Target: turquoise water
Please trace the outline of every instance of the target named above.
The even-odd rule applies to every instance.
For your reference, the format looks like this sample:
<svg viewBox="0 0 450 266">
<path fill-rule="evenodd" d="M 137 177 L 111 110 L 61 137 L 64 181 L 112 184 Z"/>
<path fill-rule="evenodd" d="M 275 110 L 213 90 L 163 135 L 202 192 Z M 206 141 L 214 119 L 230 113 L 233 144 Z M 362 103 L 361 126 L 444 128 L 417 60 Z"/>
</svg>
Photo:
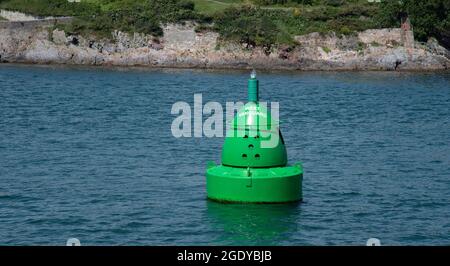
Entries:
<svg viewBox="0 0 450 266">
<path fill-rule="evenodd" d="M 245 100 L 248 73 L 181 70 L 141 70 L 0 65 L 0 245 L 64 245 L 68 238 L 76 237 L 85 245 L 363 245 L 369 237 L 378 237 L 384 245 L 450 245 L 450 73 L 344 72 L 260 73 L 261 98 L 280 102 L 281 127 L 287 145 L 290 162 L 302 161 L 304 165 L 304 202 L 300 204 L 280 205 L 223 205 L 206 200 L 204 171 L 208 160 L 220 161 L 222 138 L 172 138 L 170 127 L 175 116 L 170 114 L 172 104 L 178 101 L 188 101 L 192 107 L 194 93 L 203 93 L 203 102 Z"/>
</svg>

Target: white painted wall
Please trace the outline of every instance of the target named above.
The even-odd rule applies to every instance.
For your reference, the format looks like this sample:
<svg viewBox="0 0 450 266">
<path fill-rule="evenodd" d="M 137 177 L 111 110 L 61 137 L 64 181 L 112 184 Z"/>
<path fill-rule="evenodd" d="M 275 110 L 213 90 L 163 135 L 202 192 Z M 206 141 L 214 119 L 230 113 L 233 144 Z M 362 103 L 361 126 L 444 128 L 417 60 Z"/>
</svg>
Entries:
<svg viewBox="0 0 450 266">
<path fill-rule="evenodd" d="M 2 10 L 4 9 L 0 10 L 0 16 L 10 21 L 30 21 L 38 19 L 40 19 L 31 15 L 25 14 L 20 12 L 4 10 Z M 54 17 L 44 17 L 47 19 L 51 19 Z"/>
</svg>

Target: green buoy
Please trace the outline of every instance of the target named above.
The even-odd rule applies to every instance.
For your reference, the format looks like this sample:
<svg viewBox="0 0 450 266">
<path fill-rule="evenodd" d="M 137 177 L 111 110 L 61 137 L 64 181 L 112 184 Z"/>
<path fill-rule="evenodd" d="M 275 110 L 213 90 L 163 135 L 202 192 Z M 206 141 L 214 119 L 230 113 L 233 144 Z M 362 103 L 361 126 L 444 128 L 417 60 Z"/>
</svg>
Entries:
<svg viewBox="0 0 450 266">
<path fill-rule="evenodd" d="M 208 164 L 206 173 L 207 193 L 209 199 L 224 202 L 270 203 L 294 202 L 302 200 L 302 186 L 303 170 L 301 162 L 288 167 L 286 148 L 279 127 L 279 122 L 272 118 L 271 114 L 264 104 L 259 103 L 259 84 L 254 70 L 248 82 L 248 98 L 249 102 L 240 109 L 232 122 L 231 126 L 226 135 L 222 153 L 222 165 L 216 165 L 212 162 Z"/>
</svg>

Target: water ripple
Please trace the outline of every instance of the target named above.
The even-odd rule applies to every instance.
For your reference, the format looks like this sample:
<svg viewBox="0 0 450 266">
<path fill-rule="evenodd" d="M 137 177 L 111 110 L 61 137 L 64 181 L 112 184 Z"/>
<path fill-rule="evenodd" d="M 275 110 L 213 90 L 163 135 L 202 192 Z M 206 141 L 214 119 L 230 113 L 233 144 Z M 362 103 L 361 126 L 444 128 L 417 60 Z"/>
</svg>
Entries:
<svg viewBox="0 0 450 266">
<path fill-rule="evenodd" d="M 192 105 L 194 93 L 202 93 L 204 102 L 212 100 L 220 102 L 245 99 L 247 73 L 187 70 L 142 70 L 0 65 L 0 245 L 63 245 L 69 237 L 77 237 L 85 245 L 362 245 L 370 237 L 377 236 L 385 245 L 450 244 L 449 156 L 450 73 L 403 73 L 381 72 L 357 73 L 353 72 L 261 73 L 261 97 L 280 102 L 281 127 L 287 145 L 290 162 L 303 161 L 305 170 L 304 185 L 304 202 L 300 204 L 270 205 L 220 204 L 206 200 L 204 171 L 208 160 L 219 162 L 223 138 L 173 138 L 170 131 L 172 119 L 170 112 L 173 103 L 184 100 Z"/>
</svg>

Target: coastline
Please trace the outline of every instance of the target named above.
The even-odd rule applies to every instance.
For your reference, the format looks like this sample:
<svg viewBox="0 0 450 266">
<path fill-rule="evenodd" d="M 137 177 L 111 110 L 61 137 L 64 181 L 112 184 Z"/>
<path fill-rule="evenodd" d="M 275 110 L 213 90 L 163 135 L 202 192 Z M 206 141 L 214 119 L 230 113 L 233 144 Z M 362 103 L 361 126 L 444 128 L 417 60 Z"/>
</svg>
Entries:
<svg viewBox="0 0 450 266">
<path fill-rule="evenodd" d="M 194 23 L 164 25 L 164 37 L 157 37 L 137 33 L 131 34 L 118 31 L 113 32 L 111 39 L 101 39 L 94 36 L 69 35 L 56 26 L 67 21 L 71 18 L 54 18 L 28 21 L 0 21 L 0 63 L 71 65 L 87 65 L 107 67 L 132 67 L 230 70 L 235 69 L 245 70 L 255 68 L 267 71 L 275 70 L 286 71 L 431 71 L 449 70 L 450 66 L 450 52 L 432 40 L 425 44 L 416 42 L 409 37 L 412 32 L 406 34 L 400 29 L 377 29 L 360 32 L 355 36 L 338 36 L 334 34 L 325 34 L 313 33 L 296 37 L 296 46 L 275 46 L 268 52 L 259 47 L 246 48 L 244 45 L 222 41 L 216 32 L 196 32 Z"/>
<path fill-rule="evenodd" d="M 172 71 L 191 71 L 205 73 L 240 73 L 247 75 L 250 71 L 254 69 L 259 72 L 271 74 L 286 74 L 319 73 L 396 73 L 400 74 L 417 73 L 429 74 L 438 73 L 450 73 L 450 69 L 404 69 L 390 70 L 376 69 L 372 70 L 352 69 L 347 70 L 343 69 L 328 70 L 300 69 L 273 69 L 251 68 L 252 67 L 244 68 L 219 68 L 197 67 L 181 67 L 183 66 L 174 67 L 139 65 L 122 66 L 120 65 L 99 65 L 77 64 L 53 63 L 40 63 L 18 62 L 6 62 L 0 63 L 0 71 L 2 67 L 28 67 L 51 68 L 59 69 L 90 70 L 100 70 L 124 72 L 129 71 L 145 72 L 160 71 L 164 72 L 165 71 L 171 72 Z"/>
</svg>

